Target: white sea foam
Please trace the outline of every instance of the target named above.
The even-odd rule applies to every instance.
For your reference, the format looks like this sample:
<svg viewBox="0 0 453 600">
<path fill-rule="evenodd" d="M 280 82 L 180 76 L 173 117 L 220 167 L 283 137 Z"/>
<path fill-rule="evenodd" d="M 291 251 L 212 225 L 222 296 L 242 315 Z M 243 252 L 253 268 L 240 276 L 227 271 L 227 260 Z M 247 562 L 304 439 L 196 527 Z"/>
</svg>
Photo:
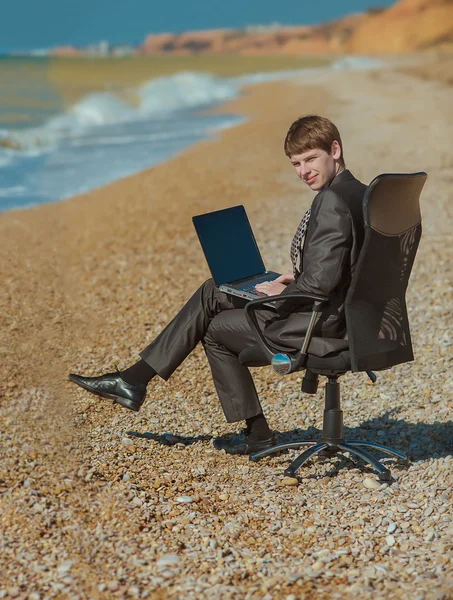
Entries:
<svg viewBox="0 0 453 600">
<path fill-rule="evenodd" d="M 341 58 L 336 60 L 331 66 L 332 69 L 337 70 L 363 70 L 379 68 L 385 64 L 382 60 L 368 57 L 364 56 L 345 56 Z"/>
<path fill-rule="evenodd" d="M 0 149 L 0 168 L 9 165 L 13 162 L 14 158 L 14 154 L 10 151 L 5 150 L 1 148 Z"/>
<path fill-rule="evenodd" d="M 13 186 L 5 188 L 0 188 L 0 198 L 7 198 L 17 196 L 21 196 L 28 191 L 26 187 L 22 185 L 16 185 L 18 186 Z"/>
<path fill-rule="evenodd" d="M 136 119 L 136 111 L 130 106 L 109 92 L 91 94 L 79 102 L 72 106 L 66 114 L 56 117 L 50 120 L 47 125 L 51 129 L 59 131 L 79 129 L 83 129 L 94 126 L 128 121 Z"/>
<path fill-rule="evenodd" d="M 137 116 L 137 111 L 110 93 L 96 93 L 86 97 L 71 107 L 67 112 L 52 118 L 43 126 L 17 132 L 10 132 L 9 138 L 18 143 L 23 150 L 29 150 L 33 148 L 43 150 L 45 146 L 54 146 L 62 140 L 86 133 L 91 129 L 99 126 L 126 122 L 136 120 Z"/>
<path fill-rule="evenodd" d="M 152 80 L 139 89 L 140 104 L 139 112 L 147 116 L 194 108 L 228 100 L 237 96 L 239 92 L 239 86 L 234 78 L 222 78 L 209 74 L 190 72 L 181 72 L 174 75 L 160 77 Z"/>
</svg>

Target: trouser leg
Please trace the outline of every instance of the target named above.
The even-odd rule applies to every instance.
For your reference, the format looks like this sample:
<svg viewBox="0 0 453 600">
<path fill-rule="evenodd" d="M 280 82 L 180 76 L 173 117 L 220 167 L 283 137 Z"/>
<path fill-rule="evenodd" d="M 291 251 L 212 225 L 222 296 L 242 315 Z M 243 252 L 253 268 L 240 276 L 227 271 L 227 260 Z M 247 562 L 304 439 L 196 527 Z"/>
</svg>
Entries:
<svg viewBox="0 0 453 600">
<path fill-rule="evenodd" d="M 174 318 L 155 339 L 143 350 L 139 354 L 141 358 L 151 366 L 162 379 L 167 380 L 176 369 L 190 353 L 204 336 L 212 319 L 222 311 L 242 307 L 246 304 L 243 299 L 234 297 L 221 292 L 215 284 L 212 278 L 202 284 Z"/>
<path fill-rule="evenodd" d="M 262 413 L 262 409 L 252 377 L 248 368 L 239 362 L 238 355 L 244 348 L 256 344 L 256 340 L 248 324 L 244 309 L 224 311 L 213 318 L 202 341 L 208 359 L 217 393 L 227 421 L 234 422 L 247 419 Z M 275 317 L 275 312 L 271 310 L 257 312 L 259 324 L 263 328 L 266 321 Z"/>
</svg>

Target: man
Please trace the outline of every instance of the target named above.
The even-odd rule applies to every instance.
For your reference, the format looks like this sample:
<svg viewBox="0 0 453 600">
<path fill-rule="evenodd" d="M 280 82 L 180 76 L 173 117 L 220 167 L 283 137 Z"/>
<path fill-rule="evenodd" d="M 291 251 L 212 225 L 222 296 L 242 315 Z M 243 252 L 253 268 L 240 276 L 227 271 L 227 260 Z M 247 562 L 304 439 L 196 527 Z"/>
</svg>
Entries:
<svg viewBox="0 0 453 600">
<path fill-rule="evenodd" d="M 346 331 L 344 308 L 345 297 L 363 240 L 362 200 L 366 186 L 355 179 L 345 166 L 341 137 L 335 125 L 327 119 L 319 116 L 305 116 L 292 123 L 285 139 L 284 148 L 299 178 L 314 191 L 318 193 L 299 225 L 291 245 L 293 272 L 257 286 L 258 291 L 270 295 L 282 294 L 282 301 L 274 308 L 258 311 L 259 322 L 269 342 L 277 349 L 301 349 L 312 306 L 294 305 L 284 295 L 296 291 L 327 296 L 330 302 L 315 327 L 316 337 L 309 350 L 321 356 L 332 349 L 321 338 L 343 338 Z M 245 316 L 245 301 L 220 292 L 211 278 L 201 286 L 160 334 L 140 354 L 141 360 L 125 370 L 94 377 L 69 374 L 70 379 L 85 389 L 100 396 L 113 399 L 122 406 L 137 411 L 145 400 L 148 383 L 157 375 L 166 381 L 201 340 L 204 347 L 218 395 L 228 423 L 245 420 L 247 428 L 234 438 L 217 438 L 213 446 L 233 454 L 248 454 L 270 447 L 276 442 L 264 416 L 250 372 L 238 360 L 238 354 L 245 348 L 256 343 Z"/>
</svg>

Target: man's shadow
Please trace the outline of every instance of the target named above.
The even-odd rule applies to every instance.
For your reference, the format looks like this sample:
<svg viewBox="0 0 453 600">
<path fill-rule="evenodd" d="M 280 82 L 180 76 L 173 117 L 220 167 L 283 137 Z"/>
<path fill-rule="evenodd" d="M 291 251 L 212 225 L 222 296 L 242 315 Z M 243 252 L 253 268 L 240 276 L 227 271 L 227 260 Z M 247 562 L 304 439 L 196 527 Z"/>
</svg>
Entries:
<svg viewBox="0 0 453 600">
<path fill-rule="evenodd" d="M 162 445 L 171 446 L 178 444 L 185 446 L 189 446 L 197 442 L 206 441 L 213 439 L 213 436 L 209 435 L 187 436 L 183 436 L 176 433 L 175 434 L 167 432 L 161 434 L 150 432 L 141 433 L 136 431 L 127 431 L 127 436 L 145 439 L 157 442 Z"/>
<path fill-rule="evenodd" d="M 439 458 L 453 454 L 453 421 L 428 423 L 415 423 L 394 417 L 399 409 L 395 408 L 378 417 L 364 421 L 360 425 L 353 427 L 344 426 L 344 440 L 360 440 L 378 443 L 392 447 L 407 454 L 410 460 L 426 460 L 430 458 Z M 176 433 L 161 433 L 129 431 L 128 436 L 151 440 L 166 446 L 180 445 L 189 446 L 195 443 L 212 440 L 212 435 L 183 436 Z M 300 440 L 318 440 L 322 433 L 320 429 L 311 426 L 306 429 L 296 428 L 281 432 L 276 431 L 277 443 L 283 443 Z M 372 453 L 379 457 L 389 456 L 373 448 Z M 377 431 L 385 431 L 385 435 L 377 435 Z M 233 433 L 228 436 L 236 435 Z"/>
</svg>

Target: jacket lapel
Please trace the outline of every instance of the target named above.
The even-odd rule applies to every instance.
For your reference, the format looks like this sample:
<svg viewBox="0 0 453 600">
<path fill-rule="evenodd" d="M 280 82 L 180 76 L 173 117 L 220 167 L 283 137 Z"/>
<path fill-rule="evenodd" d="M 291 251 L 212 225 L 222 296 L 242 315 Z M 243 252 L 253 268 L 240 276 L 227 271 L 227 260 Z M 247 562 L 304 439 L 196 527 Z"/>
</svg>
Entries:
<svg viewBox="0 0 453 600">
<path fill-rule="evenodd" d="M 341 183 L 355 179 L 355 178 L 350 171 L 346 169 L 337 175 L 322 189 L 318 193 L 315 197 L 312 203 L 313 203 L 319 193 L 326 189 L 331 187 L 333 188 L 336 184 Z M 304 241 L 301 254 L 300 265 L 302 268 L 302 262 L 306 243 L 309 243 L 309 239 L 310 237 L 308 229 L 310 224 L 308 224 L 307 231 Z"/>
</svg>

